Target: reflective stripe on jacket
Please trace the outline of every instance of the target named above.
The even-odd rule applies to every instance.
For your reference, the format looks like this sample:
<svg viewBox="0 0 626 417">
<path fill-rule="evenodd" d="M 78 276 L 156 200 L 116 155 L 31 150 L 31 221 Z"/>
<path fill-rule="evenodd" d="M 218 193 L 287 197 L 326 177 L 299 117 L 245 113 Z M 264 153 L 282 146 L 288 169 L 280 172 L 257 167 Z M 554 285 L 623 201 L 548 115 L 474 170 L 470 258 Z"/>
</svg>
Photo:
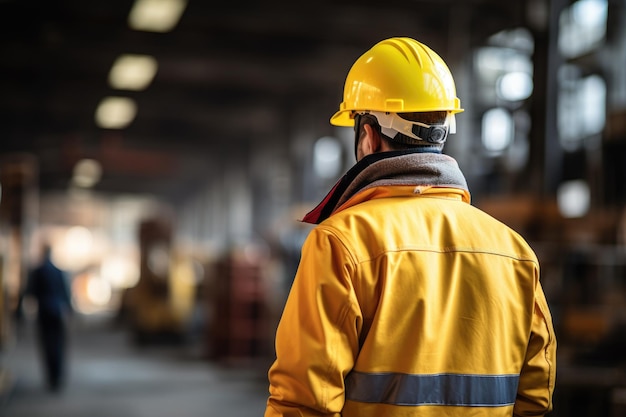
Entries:
<svg viewBox="0 0 626 417">
<path fill-rule="evenodd" d="M 555 378 L 556 343 L 549 310 L 539 280 L 539 265 L 534 252 L 516 232 L 469 204 L 469 193 L 462 189 L 405 185 L 369 188 L 354 195 L 328 218 L 311 231 L 303 246 L 301 262 L 277 330 L 276 341 L 277 359 L 269 371 L 270 395 L 265 416 L 342 416 L 346 417 L 417 416 L 541 416 L 550 410 Z"/>
</svg>

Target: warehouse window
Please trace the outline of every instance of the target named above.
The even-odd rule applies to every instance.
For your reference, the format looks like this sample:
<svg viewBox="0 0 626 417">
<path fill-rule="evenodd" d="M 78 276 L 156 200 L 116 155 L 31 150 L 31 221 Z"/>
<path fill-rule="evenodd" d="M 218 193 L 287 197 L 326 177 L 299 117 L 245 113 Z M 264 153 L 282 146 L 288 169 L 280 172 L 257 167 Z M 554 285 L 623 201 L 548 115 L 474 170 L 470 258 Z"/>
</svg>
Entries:
<svg viewBox="0 0 626 417">
<path fill-rule="evenodd" d="M 474 65 L 477 78 L 476 89 L 477 105 L 482 108 L 481 132 L 480 133 L 482 148 L 487 158 L 505 158 L 507 167 L 513 171 L 522 168 L 527 161 L 529 118 L 527 109 L 528 99 L 532 96 L 534 89 L 532 56 L 534 52 L 534 38 L 526 28 L 517 28 L 499 32 L 489 38 L 487 45 L 476 50 L 474 57 Z"/>
<path fill-rule="evenodd" d="M 560 185 L 557 191 L 557 202 L 559 211 L 564 218 L 577 218 L 582 217 L 588 213 L 590 205 L 590 191 L 588 183 L 580 178 L 576 180 L 566 181 Z"/>
<path fill-rule="evenodd" d="M 557 123 L 560 142 L 564 149 L 572 151 L 582 147 L 585 139 L 599 134 L 603 131 L 606 121 L 606 100 L 607 90 L 606 83 L 602 77 L 596 74 L 584 76 L 578 68 L 571 65 L 562 67 L 559 73 L 559 92 L 557 112 Z"/>
<path fill-rule="evenodd" d="M 342 150 L 341 145 L 338 140 L 332 137 L 326 136 L 316 140 L 314 147 L 314 158 L 313 162 L 315 174 L 320 178 L 324 179 L 335 178 L 338 176 L 342 167 L 342 160 L 341 162 Z"/>
<path fill-rule="evenodd" d="M 608 4 L 607 0 L 578 0 L 562 12 L 559 19 L 559 34 L 558 43 L 559 49 L 562 55 L 567 58 L 573 58 L 589 52 L 602 43 L 605 39 L 606 33 L 608 10 Z"/>
<path fill-rule="evenodd" d="M 483 115 L 482 124 L 482 144 L 489 154 L 501 154 L 512 143 L 514 133 L 513 120 L 510 113 L 504 109 L 500 108 L 494 108 L 489 110 Z"/>
</svg>

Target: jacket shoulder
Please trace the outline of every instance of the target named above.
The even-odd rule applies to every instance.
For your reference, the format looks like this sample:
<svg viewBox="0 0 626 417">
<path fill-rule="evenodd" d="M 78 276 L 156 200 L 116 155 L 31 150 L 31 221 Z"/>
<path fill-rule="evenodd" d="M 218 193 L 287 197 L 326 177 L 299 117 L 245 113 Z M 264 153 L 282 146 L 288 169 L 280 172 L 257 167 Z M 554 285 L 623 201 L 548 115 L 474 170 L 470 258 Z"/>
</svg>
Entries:
<svg viewBox="0 0 626 417">
<path fill-rule="evenodd" d="M 515 230 L 486 212 L 475 206 L 459 200 L 415 197 L 417 198 L 378 199 L 366 201 L 334 214 L 317 226 L 334 234 L 348 246 L 357 251 L 369 248 L 368 252 L 389 250 L 391 245 L 395 245 L 399 248 L 417 248 L 462 251 L 483 251 L 537 263 L 536 255 L 527 241 Z"/>
</svg>

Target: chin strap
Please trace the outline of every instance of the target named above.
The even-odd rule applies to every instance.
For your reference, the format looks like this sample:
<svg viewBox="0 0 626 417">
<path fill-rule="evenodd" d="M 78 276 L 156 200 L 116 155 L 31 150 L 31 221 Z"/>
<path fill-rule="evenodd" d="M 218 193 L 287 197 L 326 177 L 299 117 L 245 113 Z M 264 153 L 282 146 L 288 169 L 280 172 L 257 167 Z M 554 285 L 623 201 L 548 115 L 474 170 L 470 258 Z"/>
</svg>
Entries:
<svg viewBox="0 0 626 417">
<path fill-rule="evenodd" d="M 354 150 L 355 160 L 358 160 L 358 147 L 360 136 L 360 122 L 361 114 L 357 112 L 354 116 Z"/>
<path fill-rule="evenodd" d="M 424 123 L 411 121 L 402 118 L 395 113 L 372 111 L 371 112 L 357 113 L 359 115 L 370 114 L 375 117 L 381 128 L 381 132 L 388 137 L 399 142 L 407 144 L 420 144 L 415 141 L 427 142 L 427 144 L 438 145 L 443 144 L 446 140 L 449 133 L 455 133 L 454 114 L 449 114 L 444 124 L 430 125 Z M 404 136 L 397 136 L 398 133 Z M 355 114 L 355 122 L 357 120 Z"/>
</svg>

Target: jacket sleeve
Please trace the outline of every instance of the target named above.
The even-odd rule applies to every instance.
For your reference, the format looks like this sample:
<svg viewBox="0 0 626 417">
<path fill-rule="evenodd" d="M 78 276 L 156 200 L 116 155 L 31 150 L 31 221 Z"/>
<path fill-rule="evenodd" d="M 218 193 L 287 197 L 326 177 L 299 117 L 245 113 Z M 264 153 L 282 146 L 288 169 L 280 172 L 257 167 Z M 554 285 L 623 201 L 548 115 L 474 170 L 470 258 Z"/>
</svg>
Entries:
<svg viewBox="0 0 626 417">
<path fill-rule="evenodd" d="M 521 372 L 516 401 L 514 408 L 514 416 L 543 416 L 552 410 L 552 397 L 555 385 L 556 373 L 556 340 L 551 316 L 544 293 L 539 281 L 536 282 L 535 301 L 531 332 L 524 364 Z"/>
<path fill-rule="evenodd" d="M 276 333 L 276 359 L 269 371 L 270 395 L 268 399 L 265 417 L 282 416 L 340 416 L 344 403 L 344 379 L 353 366 L 358 350 L 358 337 L 362 321 L 357 311 L 351 276 L 354 270 L 350 255 L 339 239 L 332 233 L 319 226 L 308 235 L 303 246 L 301 260 Z"/>
</svg>

